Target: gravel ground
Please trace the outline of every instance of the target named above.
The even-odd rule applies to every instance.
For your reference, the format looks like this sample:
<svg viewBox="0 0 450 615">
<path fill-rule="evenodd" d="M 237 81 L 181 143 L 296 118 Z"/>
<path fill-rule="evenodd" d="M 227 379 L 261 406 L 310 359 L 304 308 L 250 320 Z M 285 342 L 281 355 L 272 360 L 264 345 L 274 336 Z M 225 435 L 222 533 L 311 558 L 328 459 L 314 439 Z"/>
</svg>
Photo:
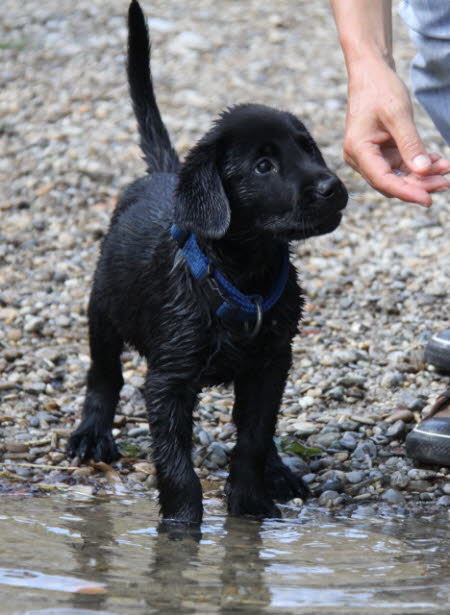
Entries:
<svg viewBox="0 0 450 615">
<path fill-rule="evenodd" d="M 306 315 L 294 345 L 294 363 L 280 415 L 278 435 L 290 463 L 303 473 L 320 505 L 334 507 L 365 502 L 374 509 L 386 503 L 409 510 L 437 510 L 450 505 L 450 471 L 438 467 L 416 469 L 404 455 L 404 436 L 443 387 L 445 379 L 423 364 L 423 345 L 432 333 L 448 326 L 446 296 L 450 271 L 450 248 L 443 229 L 448 222 L 448 194 L 438 194 L 431 210 L 390 201 L 372 191 L 342 162 L 341 151 L 346 99 L 345 73 L 327 1 L 281 0 L 269 5 L 249 0 L 244 12 L 240 3 L 190 0 L 184 3 L 158 0 L 145 3 L 154 43 L 153 69 L 161 109 L 179 151 L 184 154 L 225 105 L 253 100 L 291 110 L 304 119 L 321 146 L 330 166 L 338 171 L 353 195 L 342 226 L 334 234 L 297 244 L 298 268 L 308 296 Z M 112 469 L 104 465 L 78 467 L 63 456 L 68 433 L 79 417 L 88 360 L 86 309 L 89 287 L 101 239 L 120 190 L 143 171 L 124 73 L 126 3 L 109 0 L 29 0 L 24 8 L 14 0 L 3 0 L 0 22 L 0 208 L 3 216 L 0 231 L 0 399 L 0 490 L 16 493 L 71 489 L 88 495 L 122 489 L 154 493 L 154 468 L 148 460 L 149 437 L 141 391 L 146 366 L 132 351 L 124 354 L 125 380 L 114 432 L 126 457 Z M 207 492 L 219 494 L 235 431 L 230 421 L 231 391 L 220 388 L 203 392 L 195 434 L 194 460 Z M 402 24 L 396 22 L 398 70 L 407 78 L 407 66 L 413 52 Z M 418 109 L 418 123 L 429 147 L 443 149 L 429 120 Z M 317 449 L 307 460 L 293 454 L 295 442 Z"/>
</svg>

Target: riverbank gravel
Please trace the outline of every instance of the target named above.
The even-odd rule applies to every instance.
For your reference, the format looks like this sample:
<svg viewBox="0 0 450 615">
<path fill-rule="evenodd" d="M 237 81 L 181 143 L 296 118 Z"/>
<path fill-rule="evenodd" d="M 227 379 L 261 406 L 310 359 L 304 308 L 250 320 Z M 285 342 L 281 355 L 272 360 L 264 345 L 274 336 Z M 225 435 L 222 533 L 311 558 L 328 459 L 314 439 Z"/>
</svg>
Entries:
<svg viewBox="0 0 450 615">
<path fill-rule="evenodd" d="M 423 348 L 432 333 L 448 327 L 448 281 L 450 273 L 450 245 L 448 241 L 448 194 L 438 194 L 430 210 L 389 200 L 373 191 L 342 162 L 341 151 L 346 101 L 346 78 L 328 3 L 279 0 L 269 5 L 250 0 L 243 12 L 241 3 L 202 0 L 142 2 L 149 19 L 154 48 L 153 69 L 159 103 L 178 150 L 184 155 L 224 106 L 251 100 L 291 110 L 303 119 L 317 140 L 330 167 L 337 170 L 353 196 L 341 226 L 334 234 L 294 245 L 293 251 L 308 300 L 305 317 L 294 343 L 294 362 L 278 423 L 278 442 L 292 467 L 301 472 L 317 500 L 314 505 L 338 507 L 360 504 L 429 511 L 450 505 L 450 471 L 444 468 L 415 468 L 404 452 L 404 438 L 447 381 L 423 362 Z M 101 239 L 121 188 L 144 172 L 127 91 L 124 68 L 126 4 L 105 0 L 32 0 L 23 7 L 13 0 L 3 0 L 0 22 L 0 206 L 2 223 L 0 229 L 0 490 L 7 493 L 70 490 L 88 496 L 112 491 L 155 492 L 154 468 L 148 460 L 149 436 L 141 391 L 146 366 L 131 350 L 123 354 L 125 384 L 113 431 L 125 456 L 114 468 L 103 465 L 79 467 L 63 455 L 67 436 L 79 417 L 88 362 L 86 310 L 90 283 Z M 233 400 L 231 391 L 219 388 L 203 392 L 197 413 L 193 459 L 207 493 L 219 496 L 235 434 L 230 415 Z M 408 63 L 413 54 L 404 26 L 396 19 L 397 68 L 407 80 Z M 431 150 L 444 149 L 429 119 L 417 108 L 418 126 Z M 308 449 L 299 456 L 298 442 Z"/>
</svg>

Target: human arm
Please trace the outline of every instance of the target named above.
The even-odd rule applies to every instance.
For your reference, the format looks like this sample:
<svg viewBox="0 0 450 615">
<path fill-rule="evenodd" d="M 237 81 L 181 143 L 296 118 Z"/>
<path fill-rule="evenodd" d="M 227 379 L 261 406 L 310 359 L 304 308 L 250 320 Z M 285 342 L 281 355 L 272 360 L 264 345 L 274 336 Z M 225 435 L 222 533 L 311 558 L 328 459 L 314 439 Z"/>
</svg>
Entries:
<svg viewBox="0 0 450 615">
<path fill-rule="evenodd" d="M 344 159 L 368 181 L 373 187 L 387 196 L 394 196 L 406 201 L 414 202 L 427 206 L 431 204 L 431 193 L 445 189 L 450 185 L 444 175 L 450 171 L 450 163 L 437 154 L 429 154 L 422 142 L 414 124 L 412 105 L 408 91 L 395 71 L 392 46 L 392 0 L 331 0 L 334 15 L 348 73 L 348 101 L 344 150 Z"/>
</svg>

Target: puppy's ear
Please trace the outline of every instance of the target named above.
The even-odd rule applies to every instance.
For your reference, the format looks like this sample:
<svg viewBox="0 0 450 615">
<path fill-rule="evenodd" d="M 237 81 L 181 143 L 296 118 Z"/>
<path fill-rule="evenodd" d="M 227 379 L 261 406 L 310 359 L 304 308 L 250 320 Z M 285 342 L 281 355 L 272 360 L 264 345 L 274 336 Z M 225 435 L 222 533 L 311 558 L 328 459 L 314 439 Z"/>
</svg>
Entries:
<svg viewBox="0 0 450 615">
<path fill-rule="evenodd" d="M 189 153 L 179 172 L 179 177 L 176 191 L 174 219 L 175 224 L 184 230 L 189 230 L 200 236 L 211 238 L 220 238 L 225 234 L 229 226 L 231 217 L 229 203 L 223 187 L 217 166 L 217 143 L 204 139 L 197 144 Z"/>
</svg>

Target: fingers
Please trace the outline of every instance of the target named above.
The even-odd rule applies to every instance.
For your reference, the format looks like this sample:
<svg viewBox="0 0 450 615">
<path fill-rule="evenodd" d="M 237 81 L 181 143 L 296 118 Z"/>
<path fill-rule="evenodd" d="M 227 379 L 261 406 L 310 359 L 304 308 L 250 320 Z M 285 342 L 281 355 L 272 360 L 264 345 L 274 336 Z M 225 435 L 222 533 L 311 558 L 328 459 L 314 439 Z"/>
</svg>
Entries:
<svg viewBox="0 0 450 615">
<path fill-rule="evenodd" d="M 444 175 L 450 173 L 450 160 L 445 159 L 441 155 L 436 153 L 431 153 L 430 157 L 432 164 L 430 168 L 430 174 L 437 174 Z"/>
<path fill-rule="evenodd" d="M 394 141 L 399 151 L 403 161 L 411 172 L 418 174 L 426 174 L 429 172 L 432 162 L 420 137 L 414 124 L 412 106 L 407 92 L 405 88 L 401 96 L 398 97 L 398 101 L 395 110 L 390 108 L 390 113 L 386 115 L 384 119 L 385 125 Z"/>
<path fill-rule="evenodd" d="M 346 161 L 356 170 L 361 173 L 371 186 L 388 197 L 395 197 L 405 201 L 419 204 L 428 207 L 431 205 L 432 200 L 426 188 L 418 182 L 407 182 L 404 176 L 395 174 L 389 164 L 381 155 L 379 145 L 372 143 L 364 143 L 359 150 L 350 156 L 347 151 Z"/>
</svg>

